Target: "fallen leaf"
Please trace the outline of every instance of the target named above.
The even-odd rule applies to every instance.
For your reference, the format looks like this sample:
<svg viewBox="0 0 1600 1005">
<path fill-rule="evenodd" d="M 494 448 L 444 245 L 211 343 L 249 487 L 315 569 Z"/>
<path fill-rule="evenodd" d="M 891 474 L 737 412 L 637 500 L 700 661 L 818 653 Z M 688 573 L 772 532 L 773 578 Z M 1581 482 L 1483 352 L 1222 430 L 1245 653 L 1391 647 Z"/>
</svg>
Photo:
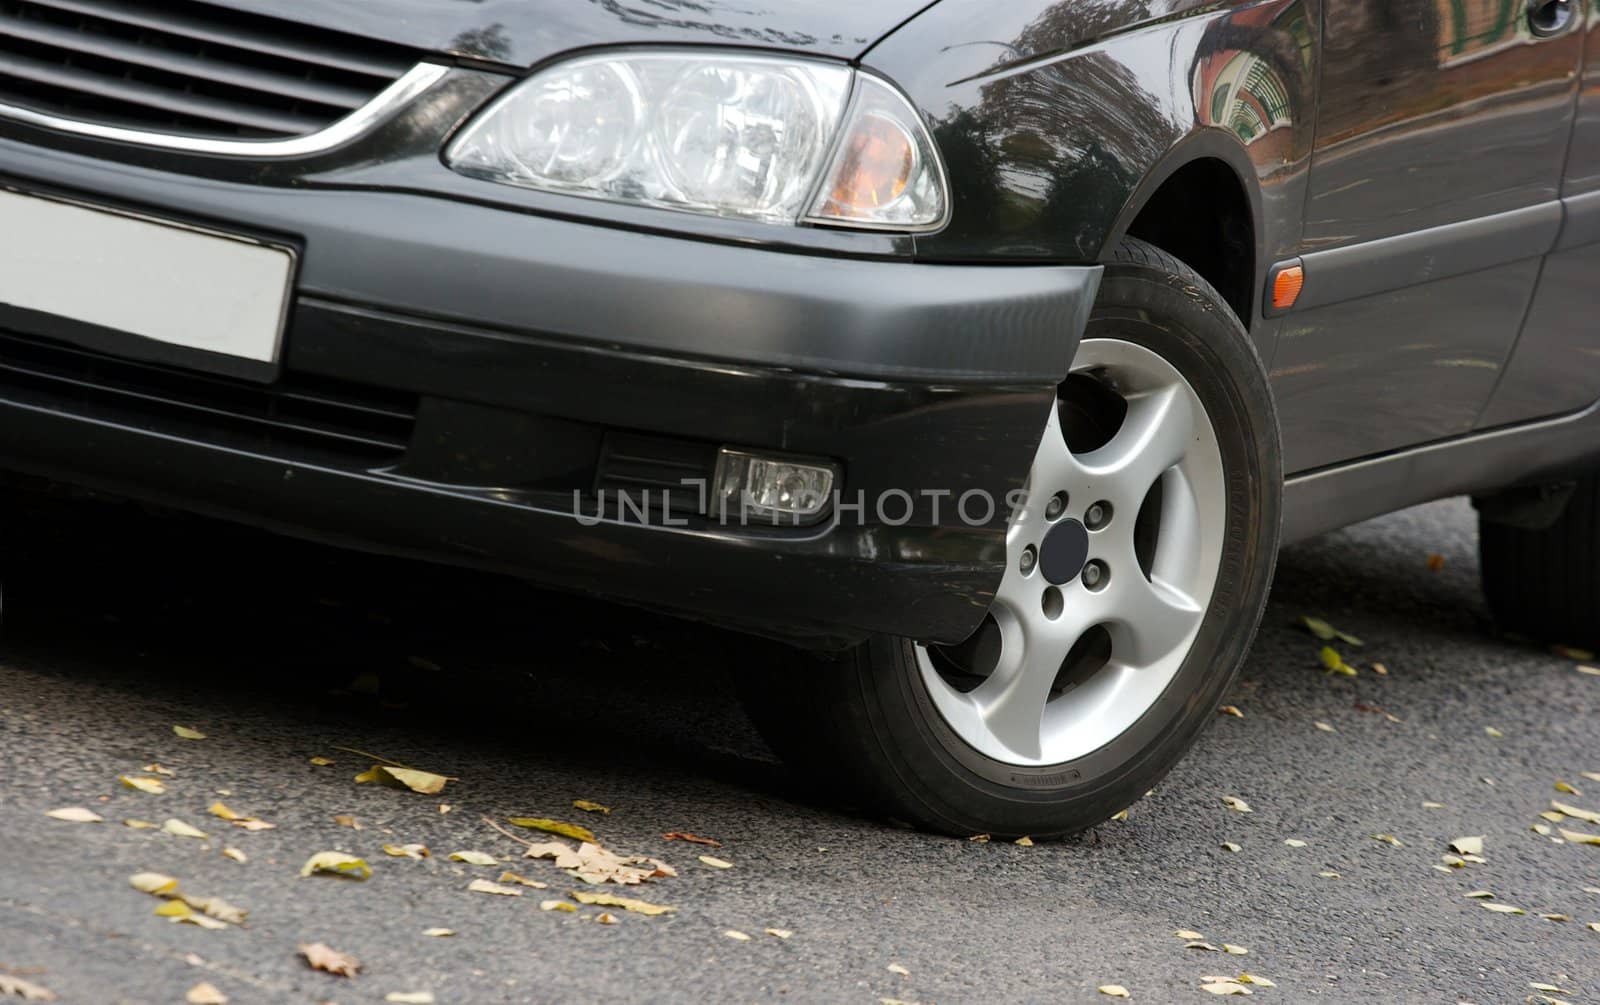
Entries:
<svg viewBox="0 0 1600 1005">
<path fill-rule="evenodd" d="M 557 842 L 529 844 L 523 856 L 529 858 L 553 858 L 557 867 L 567 870 L 568 874 L 592 884 L 611 882 L 624 885 L 637 884 L 654 878 L 676 876 L 676 871 L 658 859 L 641 856 L 620 856 L 595 843 L 583 842 L 576 850 Z"/>
<path fill-rule="evenodd" d="M 358 773 L 353 779 L 356 784 L 364 784 L 376 782 L 379 777 L 376 765 L 365 771 Z"/>
<path fill-rule="evenodd" d="M 1370 835 L 1373 839 L 1397 847 L 1404 847 L 1403 843 L 1395 835 L 1386 833 Z"/>
<path fill-rule="evenodd" d="M 1237 996 L 1242 995 L 1247 996 L 1253 993 L 1247 987 L 1235 981 L 1222 981 L 1202 984 L 1201 989 L 1214 995 L 1225 996 Z"/>
<path fill-rule="evenodd" d="M 1571 785 L 1563 780 L 1557 780 L 1554 784 L 1554 789 L 1559 792 L 1577 796 L 1582 796 L 1581 792 Z"/>
<path fill-rule="evenodd" d="M 150 794 L 163 794 L 165 790 L 165 785 L 160 779 L 126 775 L 119 775 L 119 780 L 126 786 Z"/>
<path fill-rule="evenodd" d="M 1308 846 L 1307 842 L 1303 840 L 1292 838 L 1284 840 L 1285 845 L 1294 848 L 1303 848 Z"/>
<path fill-rule="evenodd" d="M 176 818 L 168 818 L 163 824 L 161 828 L 163 832 L 178 836 L 199 839 L 207 839 L 207 834 Z"/>
<path fill-rule="evenodd" d="M 1318 873 L 1320 878 L 1335 879 L 1341 878 L 1341 874 L 1333 871 L 1324 871 Z"/>
<path fill-rule="evenodd" d="M 1120 985 L 1110 984 L 1098 986 L 1097 991 L 1101 994 L 1116 998 L 1131 998 L 1130 993 L 1126 987 Z"/>
<path fill-rule="evenodd" d="M 237 925 L 244 925 L 248 911 L 230 904 L 219 897 L 199 897 L 188 895 L 181 895 L 181 901 L 191 908 L 217 920 Z"/>
<path fill-rule="evenodd" d="M 326 851 L 311 856 L 302 867 L 300 875 L 305 878 L 319 872 L 359 880 L 366 880 L 374 871 L 363 859 L 336 851 Z"/>
<path fill-rule="evenodd" d="M 593 918 L 598 924 L 607 925 L 614 925 L 618 923 L 617 917 L 609 912 L 601 912 Z"/>
<path fill-rule="evenodd" d="M 750 941 L 750 936 L 738 930 L 729 929 L 722 932 L 724 936 L 737 941 Z"/>
<path fill-rule="evenodd" d="M 238 849 L 233 847 L 225 847 L 222 852 L 223 855 L 239 863 L 246 863 L 248 859 L 245 853 Z"/>
<path fill-rule="evenodd" d="M 90 810 L 82 807 L 66 807 L 45 812 L 46 816 L 55 819 L 70 822 L 86 823 L 103 822 L 104 818 Z"/>
<path fill-rule="evenodd" d="M 1389 676 L 1389 669 L 1383 663 L 1373 663 L 1371 666 L 1372 671 L 1376 674 L 1382 676 Z"/>
<path fill-rule="evenodd" d="M 1221 796 L 1221 801 L 1226 807 L 1237 812 L 1244 813 L 1249 813 L 1253 812 L 1249 804 L 1242 799 L 1234 796 Z"/>
<path fill-rule="evenodd" d="M 441 927 L 434 927 L 423 930 L 422 935 L 430 937 L 452 937 L 456 935 L 455 931 L 449 928 Z"/>
<path fill-rule="evenodd" d="M 608 807 L 592 801 L 579 799 L 573 802 L 573 807 L 582 811 L 609 815 L 612 810 Z"/>
<path fill-rule="evenodd" d="M 1546 824 L 1533 824 L 1530 829 L 1542 836 L 1548 836 L 1552 833 L 1552 829 Z"/>
<path fill-rule="evenodd" d="M 1125 808 L 1110 817 L 1109 820 L 1118 822 L 1127 820 L 1129 816 L 1129 809 Z"/>
<path fill-rule="evenodd" d="M 1486 890 L 1476 890 L 1463 894 L 1463 897 L 1470 899 L 1493 899 L 1495 895 L 1491 892 Z"/>
<path fill-rule="evenodd" d="M 1336 673 L 1346 676 L 1358 676 L 1358 671 L 1346 663 L 1338 652 L 1331 647 L 1325 646 L 1320 651 L 1320 659 L 1329 674 Z"/>
<path fill-rule="evenodd" d="M 163 902 L 154 909 L 153 913 L 159 916 L 176 918 L 186 916 L 192 913 L 192 908 L 184 901 L 180 899 L 171 899 Z"/>
<path fill-rule="evenodd" d="M 1218 713 L 1221 714 L 1239 718 L 1243 718 L 1244 714 L 1237 706 L 1231 705 L 1223 705 L 1218 709 Z"/>
<path fill-rule="evenodd" d="M 676 911 L 675 907 L 655 904 L 640 900 L 604 893 L 596 893 L 584 891 L 571 891 L 569 895 L 580 903 L 591 906 L 607 906 L 620 907 L 631 912 L 652 916 L 656 916 Z"/>
<path fill-rule="evenodd" d="M 547 889 L 549 884 L 527 878 L 511 871 L 503 871 L 496 881 L 502 883 L 513 883 L 527 887 L 538 889 Z"/>
<path fill-rule="evenodd" d="M 669 832 L 661 835 L 664 840 L 673 841 L 683 841 L 718 848 L 722 847 L 722 843 L 717 840 L 683 832 Z"/>
<path fill-rule="evenodd" d="M 1556 801 L 1552 801 L 1551 805 L 1558 812 L 1589 823 L 1600 824 L 1600 813 L 1575 807 Z"/>
<path fill-rule="evenodd" d="M 1571 921 L 1570 915 L 1559 913 L 1544 913 L 1539 916 L 1543 919 L 1563 923 Z"/>
<path fill-rule="evenodd" d="M 489 854 L 473 850 L 465 850 L 452 853 L 447 857 L 453 861 L 463 862 L 469 864 L 482 866 L 486 865 L 491 866 L 498 864 L 497 860 Z"/>
<path fill-rule="evenodd" d="M 384 844 L 381 849 L 387 854 L 393 857 L 404 857 L 416 859 L 430 858 L 431 852 L 425 845 L 413 843 L 404 845 Z"/>
<path fill-rule="evenodd" d="M 1263 987 L 1277 987 L 1276 983 L 1270 979 L 1257 975 L 1253 975 L 1246 972 L 1241 972 L 1237 979 L 1237 983 L 1257 985 Z"/>
<path fill-rule="evenodd" d="M 211 930 L 220 930 L 230 927 L 225 923 L 202 914 L 202 913 L 191 912 L 169 919 L 175 923 L 185 923 Z"/>
<path fill-rule="evenodd" d="M 180 725 L 175 725 L 172 727 L 175 735 L 181 738 L 189 740 L 202 740 L 206 738 L 206 734 L 192 728 Z"/>
<path fill-rule="evenodd" d="M 1301 622 L 1315 637 L 1324 642 L 1338 640 L 1358 647 L 1363 645 L 1361 640 L 1337 629 L 1323 619 L 1306 616 L 1301 618 Z"/>
<path fill-rule="evenodd" d="M 1210 952 L 1219 952 L 1218 948 L 1208 942 L 1200 941 L 1190 941 L 1185 944 L 1184 948 L 1189 949 L 1193 949 Z"/>
<path fill-rule="evenodd" d="M 363 829 L 362 827 L 353 815 L 343 814 L 332 817 L 334 821 L 337 825 L 350 828 L 359 831 Z"/>
<path fill-rule="evenodd" d="M 185 1000 L 191 1005 L 227 1005 L 228 997 L 212 984 L 205 982 L 201 982 L 193 987 L 186 993 Z"/>
<path fill-rule="evenodd" d="M 355 957 L 335 950 L 320 942 L 311 944 L 301 944 L 298 949 L 312 968 L 345 977 L 353 977 L 359 970 L 361 965 Z"/>
<path fill-rule="evenodd" d="M 315 766 L 332 766 L 336 762 L 332 759 L 321 756 L 309 757 L 309 763 Z"/>
<path fill-rule="evenodd" d="M 584 842 L 596 842 L 596 837 L 590 830 L 579 825 L 543 818 L 516 817 L 507 819 L 512 825 L 556 834 Z"/>
<path fill-rule="evenodd" d="M 250 817 L 246 817 L 231 822 L 233 826 L 249 831 L 256 831 L 269 829 L 273 829 L 276 825 L 265 821 Z"/>
<path fill-rule="evenodd" d="M 1564 658 L 1581 662 L 1593 662 L 1596 657 L 1594 653 L 1588 650 L 1556 644 L 1552 649 L 1555 654 Z"/>
<path fill-rule="evenodd" d="M 1600 922 L 1591 922 L 1586 925 L 1586 927 L 1593 931 L 1600 932 Z"/>
<path fill-rule="evenodd" d="M 451 778 L 424 771 L 387 765 L 374 765 L 369 771 L 362 774 L 371 776 L 371 780 L 395 788 L 405 788 L 417 793 L 430 795 L 438 794 Z"/>
<path fill-rule="evenodd" d="M 1421 806 L 1426 809 L 1435 809 L 1444 808 L 1446 804 L 1430 801 L 1424 801 Z"/>
<path fill-rule="evenodd" d="M 1499 913 L 1521 915 L 1528 913 L 1522 908 L 1504 904 L 1485 901 L 1478 901 L 1479 906 L 1492 912 Z"/>
<path fill-rule="evenodd" d="M 780 939 L 788 939 L 794 934 L 792 930 L 777 928 L 765 928 L 764 933 Z"/>
<path fill-rule="evenodd" d="M 1324 732 L 1333 733 L 1337 732 L 1336 728 L 1330 724 L 1324 721 L 1315 721 L 1314 726 L 1319 730 Z"/>
<path fill-rule="evenodd" d="M 1021 847 L 1033 847 L 1034 843 L 1030 837 L 1026 835 L 1017 839 L 1014 844 Z"/>
<path fill-rule="evenodd" d="M 57 997 L 50 989 L 0 971 L 0 997 L 14 996 L 29 1001 L 56 1001 Z"/>
<path fill-rule="evenodd" d="M 159 825 L 152 822 L 135 819 L 124 819 L 123 824 L 129 828 L 138 830 L 147 829 L 159 829 Z"/>
<path fill-rule="evenodd" d="M 1174 937 L 1187 940 L 1199 940 L 1204 938 L 1203 933 L 1186 929 L 1179 929 L 1173 933 Z"/>
<path fill-rule="evenodd" d="M 1224 943 L 1222 947 L 1223 952 L 1232 955 L 1248 955 L 1248 950 L 1244 947 L 1228 943 Z"/>
<path fill-rule="evenodd" d="M 1552 823 L 1560 823 L 1566 820 L 1566 815 L 1562 813 L 1554 811 L 1541 811 L 1540 817 Z"/>
<path fill-rule="evenodd" d="M 179 881 L 175 878 L 167 875 L 150 872 L 144 872 L 130 876 L 130 883 L 133 887 L 141 892 L 158 896 L 165 896 L 173 894 L 177 889 Z"/>
<path fill-rule="evenodd" d="M 886 968 L 889 972 L 908 977 L 910 976 L 910 971 L 902 965 L 897 963 L 891 963 Z"/>
<path fill-rule="evenodd" d="M 1564 839 L 1575 844 L 1593 845 L 1600 846 L 1600 835 L 1591 834 L 1563 829 L 1559 829 L 1559 832 Z"/>
<path fill-rule="evenodd" d="M 1428 569 L 1432 572 L 1438 572 L 1442 570 L 1446 561 L 1444 556 L 1435 553 L 1428 556 L 1426 563 Z"/>
<path fill-rule="evenodd" d="M 442 815 L 450 813 L 454 807 L 451 804 L 441 803 L 438 806 L 438 812 Z"/>
<path fill-rule="evenodd" d="M 1572 992 L 1555 985 L 1548 984 L 1537 982 L 1529 982 L 1529 987 L 1539 991 L 1562 994 L 1568 994 Z"/>
<path fill-rule="evenodd" d="M 717 869 L 729 869 L 733 868 L 733 863 L 708 855 L 702 855 L 697 857 L 701 863 L 709 867 Z"/>
<path fill-rule="evenodd" d="M 1487 736 L 1491 738 L 1503 738 L 1504 734 L 1502 731 L 1492 726 L 1485 726 L 1484 731 Z"/>
<path fill-rule="evenodd" d="M 519 897 L 523 895 L 522 890 L 512 887 L 502 885 L 482 878 L 471 881 L 467 889 L 470 891 L 503 896 Z"/>
<path fill-rule="evenodd" d="M 1484 836 L 1469 836 L 1456 838 L 1449 843 L 1450 849 L 1461 855 L 1480 855 L 1483 850 Z"/>
<path fill-rule="evenodd" d="M 385 1002 L 395 1005 L 433 1005 L 436 999 L 430 991 L 417 991 L 415 992 L 391 992 L 385 995 Z"/>
<path fill-rule="evenodd" d="M 991 835 L 984 833 L 970 836 L 967 840 L 972 843 L 985 844 L 991 842 Z"/>
<path fill-rule="evenodd" d="M 540 902 L 540 909 L 543 911 L 550 911 L 577 912 L 577 906 L 570 902 L 558 900 L 545 900 Z"/>
</svg>

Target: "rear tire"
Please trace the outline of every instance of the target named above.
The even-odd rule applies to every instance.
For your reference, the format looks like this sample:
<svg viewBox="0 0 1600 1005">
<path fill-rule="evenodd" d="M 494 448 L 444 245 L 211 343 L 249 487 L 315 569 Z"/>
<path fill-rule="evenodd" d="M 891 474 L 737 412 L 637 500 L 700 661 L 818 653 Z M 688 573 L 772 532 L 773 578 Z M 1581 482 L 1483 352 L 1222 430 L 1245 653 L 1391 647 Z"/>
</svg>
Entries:
<svg viewBox="0 0 1600 1005">
<path fill-rule="evenodd" d="M 1480 554 L 1483 589 L 1494 618 L 1503 629 L 1544 641 L 1600 649 L 1600 474 L 1581 478 L 1559 517 L 1543 529 L 1530 529 L 1480 517 Z"/>
<path fill-rule="evenodd" d="M 1211 718 L 1247 653 L 1264 608 L 1278 545 L 1282 478 L 1276 418 L 1265 373 L 1249 336 L 1220 295 L 1188 267 L 1143 241 L 1127 240 L 1109 263 L 1085 338 L 1030 475 L 1030 500 L 1012 516 L 1006 570 L 981 644 L 943 649 L 881 636 L 831 660 L 790 651 L 791 664 L 745 678 L 746 707 L 774 750 L 820 789 L 880 815 L 948 834 L 1052 837 L 1091 827 L 1135 802 L 1171 768 Z M 1104 579 L 1054 552 L 1047 563 L 1044 542 L 1063 522 L 1088 530 L 1089 559 L 1104 558 Z M 1194 424 L 1169 437 L 1158 428 L 1180 390 Z M 1109 421 L 1079 415 L 1106 386 L 1124 401 Z M 1059 490 L 1067 502 L 1046 509 L 1041 501 Z M 1098 423 L 1109 430 L 1085 440 L 1085 429 Z M 1099 500 L 1113 503 L 1095 515 L 1088 507 Z"/>
</svg>

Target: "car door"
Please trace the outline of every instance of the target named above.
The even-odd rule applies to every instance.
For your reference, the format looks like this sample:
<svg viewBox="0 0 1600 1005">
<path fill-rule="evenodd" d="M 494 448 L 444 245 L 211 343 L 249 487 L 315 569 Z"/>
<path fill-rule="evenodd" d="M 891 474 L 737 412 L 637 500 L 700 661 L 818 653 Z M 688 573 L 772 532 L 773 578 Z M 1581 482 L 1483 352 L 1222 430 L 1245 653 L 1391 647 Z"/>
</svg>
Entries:
<svg viewBox="0 0 1600 1005">
<path fill-rule="evenodd" d="M 1555 250 L 1546 258 L 1532 305 L 1509 366 L 1478 423 L 1482 429 L 1576 411 L 1600 400 L 1600 324 L 1595 323 L 1596 275 L 1600 275 L 1600 90 L 1600 17 L 1591 0 L 1583 73 L 1584 90 L 1580 91 L 1575 125 L 1562 186 L 1564 222 Z"/>
<path fill-rule="evenodd" d="M 1552 247 L 1562 219 L 1558 193 L 1571 127 L 1582 40 L 1572 0 L 1326 0 L 1318 127 L 1304 216 L 1304 291 L 1282 326 L 1272 370 L 1285 442 L 1286 470 L 1292 473 L 1470 432 L 1501 375 L 1535 287 L 1542 255 Z"/>
</svg>

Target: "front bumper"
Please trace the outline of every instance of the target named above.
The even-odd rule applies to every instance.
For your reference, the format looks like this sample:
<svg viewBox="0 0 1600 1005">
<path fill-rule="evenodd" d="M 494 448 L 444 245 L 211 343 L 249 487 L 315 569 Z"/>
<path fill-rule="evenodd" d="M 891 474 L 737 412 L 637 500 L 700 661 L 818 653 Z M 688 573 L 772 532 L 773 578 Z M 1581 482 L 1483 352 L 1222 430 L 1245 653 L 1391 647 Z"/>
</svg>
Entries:
<svg viewBox="0 0 1600 1005">
<path fill-rule="evenodd" d="M 1100 274 L 1095 267 L 949 266 L 795 253 L 622 230 L 404 191 L 286 187 L 188 176 L 0 139 L 0 184 L 291 241 L 302 253 L 279 386 L 265 388 L 105 359 L 50 343 L 0 311 L 0 466 L 344 544 L 498 570 L 544 582 L 789 636 L 840 642 L 878 631 L 949 643 L 961 640 L 981 621 L 1004 564 L 1005 498 L 1023 482 L 1047 413 L 1083 328 Z M 866 506 L 809 529 L 729 526 L 680 508 L 668 519 L 577 519 L 611 476 L 647 485 L 662 472 L 688 472 L 719 445 L 834 459 L 843 471 L 842 497 Z M 954 501 L 974 489 L 999 503 L 998 513 L 976 524 Z"/>
</svg>

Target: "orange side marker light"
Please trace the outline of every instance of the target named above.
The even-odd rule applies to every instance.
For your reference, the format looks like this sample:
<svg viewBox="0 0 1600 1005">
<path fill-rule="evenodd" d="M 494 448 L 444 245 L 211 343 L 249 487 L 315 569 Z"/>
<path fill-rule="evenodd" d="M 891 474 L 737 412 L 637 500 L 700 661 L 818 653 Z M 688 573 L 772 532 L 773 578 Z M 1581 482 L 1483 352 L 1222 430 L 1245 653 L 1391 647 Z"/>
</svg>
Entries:
<svg viewBox="0 0 1600 1005">
<path fill-rule="evenodd" d="M 1292 308 L 1303 290 L 1305 279 L 1303 265 L 1296 264 L 1285 268 L 1276 274 L 1273 285 L 1273 306 L 1275 310 L 1283 311 Z"/>
</svg>

